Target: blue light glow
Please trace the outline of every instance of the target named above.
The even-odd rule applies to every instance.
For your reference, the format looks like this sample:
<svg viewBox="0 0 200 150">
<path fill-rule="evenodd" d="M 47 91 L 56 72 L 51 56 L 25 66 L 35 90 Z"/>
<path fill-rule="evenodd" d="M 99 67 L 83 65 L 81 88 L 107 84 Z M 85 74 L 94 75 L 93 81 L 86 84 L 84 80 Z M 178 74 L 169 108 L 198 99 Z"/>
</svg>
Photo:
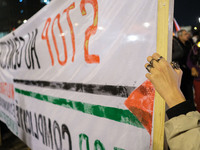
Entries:
<svg viewBox="0 0 200 150">
<path fill-rule="evenodd" d="M 50 0 L 41 0 L 41 3 L 49 4 L 50 2 Z"/>
</svg>

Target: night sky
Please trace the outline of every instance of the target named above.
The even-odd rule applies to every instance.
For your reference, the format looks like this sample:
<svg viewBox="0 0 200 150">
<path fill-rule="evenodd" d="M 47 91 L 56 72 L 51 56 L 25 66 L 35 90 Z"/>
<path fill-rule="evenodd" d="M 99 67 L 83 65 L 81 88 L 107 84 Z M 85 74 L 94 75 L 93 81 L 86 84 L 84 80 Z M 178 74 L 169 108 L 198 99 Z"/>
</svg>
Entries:
<svg viewBox="0 0 200 150">
<path fill-rule="evenodd" d="M 190 25 L 195 26 L 200 26 L 200 23 L 198 21 L 198 17 L 200 17 L 200 0 L 173 0 L 175 1 L 174 10 L 174 16 L 180 26 L 186 26 Z"/>
</svg>

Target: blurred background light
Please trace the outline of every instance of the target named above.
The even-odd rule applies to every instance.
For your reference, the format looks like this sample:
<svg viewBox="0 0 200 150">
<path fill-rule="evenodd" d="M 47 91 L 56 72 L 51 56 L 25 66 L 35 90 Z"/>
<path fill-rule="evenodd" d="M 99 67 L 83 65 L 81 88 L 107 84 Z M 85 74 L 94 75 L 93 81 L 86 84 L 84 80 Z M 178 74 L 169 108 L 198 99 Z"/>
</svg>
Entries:
<svg viewBox="0 0 200 150">
<path fill-rule="evenodd" d="M 127 35 L 127 40 L 128 42 L 132 42 L 138 40 L 139 39 L 138 36 L 134 35 L 129 35 L 128 37 Z"/>
<path fill-rule="evenodd" d="M 28 22 L 27 21 L 26 18 L 23 22 L 24 23 Z"/>
<path fill-rule="evenodd" d="M 150 23 L 148 22 L 146 22 L 142 25 L 147 28 L 150 26 Z"/>
<path fill-rule="evenodd" d="M 49 4 L 50 2 L 50 0 L 41 0 L 41 3 Z"/>
</svg>

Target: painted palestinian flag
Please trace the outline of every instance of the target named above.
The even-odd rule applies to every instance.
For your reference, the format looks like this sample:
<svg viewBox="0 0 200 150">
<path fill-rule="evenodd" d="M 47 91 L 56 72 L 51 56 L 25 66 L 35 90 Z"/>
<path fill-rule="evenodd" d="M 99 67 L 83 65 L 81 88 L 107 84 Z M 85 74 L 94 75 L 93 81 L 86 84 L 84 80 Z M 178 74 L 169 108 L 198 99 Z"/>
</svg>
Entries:
<svg viewBox="0 0 200 150">
<path fill-rule="evenodd" d="M 147 130 L 151 136 L 152 128 L 153 108 L 154 103 L 155 91 L 155 90 L 152 84 L 149 80 L 146 80 L 145 82 L 132 92 L 128 98 L 126 100 L 124 104 L 126 105 L 126 106 L 137 118 Z"/>
</svg>

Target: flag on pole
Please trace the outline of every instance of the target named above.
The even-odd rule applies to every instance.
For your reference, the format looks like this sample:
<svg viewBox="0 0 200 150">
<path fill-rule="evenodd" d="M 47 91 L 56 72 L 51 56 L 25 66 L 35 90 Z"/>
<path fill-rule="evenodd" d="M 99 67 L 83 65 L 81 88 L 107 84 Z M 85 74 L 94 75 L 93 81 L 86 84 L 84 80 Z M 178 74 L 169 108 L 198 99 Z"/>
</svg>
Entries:
<svg viewBox="0 0 200 150">
<path fill-rule="evenodd" d="M 173 21 L 175 29 L 175 32 L 179 31 L 181 29 L 175 18 L 174 17 Z"/>
</svg>

